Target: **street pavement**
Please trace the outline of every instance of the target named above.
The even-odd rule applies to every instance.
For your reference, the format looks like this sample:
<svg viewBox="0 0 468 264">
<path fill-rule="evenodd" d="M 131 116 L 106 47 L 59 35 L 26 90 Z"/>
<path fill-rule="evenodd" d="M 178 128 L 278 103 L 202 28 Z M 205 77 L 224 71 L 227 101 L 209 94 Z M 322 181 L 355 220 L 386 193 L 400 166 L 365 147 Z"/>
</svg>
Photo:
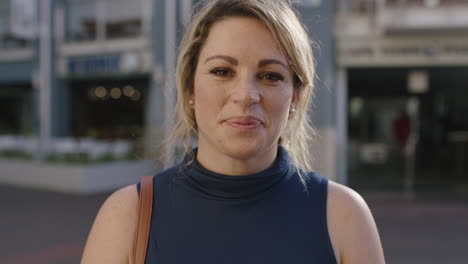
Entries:
<svg viewBox="0 0 468 264">
<path fill-rule="evenodd" d="M 451 193 L 441 193 L 417 194 L 411 199 L 400 193 L 373 193 L 363 195 L 372 211 L 379 230 L 387 263 L 394 264 L 443 264 L 468 263 L 468 200 L 465 193 L 461 196 Z"/>
<path fill-rule="evenodd" d="M 80 259 L 85 241 L 94 218 L 100 206 L 110 193 L 94 195 L 71 195 L 4 186 L 0 186 L 0 264 L 78 264 Z M 362 194 L 368 203 L 374 215 L 381 236 L 387 263 L 394 264 L 468 263 L 468 199 L 464 196 L 456 195 L 452 192 L 448 193 L 418 193 L 411 199 L 398 192 L 368 192 Z"/>
</svg>

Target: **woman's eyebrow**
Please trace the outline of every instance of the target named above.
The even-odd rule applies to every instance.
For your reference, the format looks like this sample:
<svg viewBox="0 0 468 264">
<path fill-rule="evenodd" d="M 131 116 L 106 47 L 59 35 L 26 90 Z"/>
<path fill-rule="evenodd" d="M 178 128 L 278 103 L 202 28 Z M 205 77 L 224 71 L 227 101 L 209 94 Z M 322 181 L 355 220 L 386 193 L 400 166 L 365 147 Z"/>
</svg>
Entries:
<svg viewBox="0 0 468 264">
<path fill-rule="evenodd" d="M 216 59 L 220 59 L 224 60 L 233 65 L 237 66 L 238 64 L 238 60 L 232 57 L 224 55 L 215 55 L 210 57 L 205 60 L 205 63 L 211 60 Z"/>
<path fill-rule="evenodd" d="M 238 64 L 238 60 L 230 56 L 222 55 L 215 55 L 210 57 L 205 60 L 205 63 L 211 60 L 217 59 L 221 59 L 226 61 L 231 64 L 237 66 Z M 271 64 L 277 64 L 282 66 L 286 68 L 286 69 L 290 69 L 289 68 L 286 64 L 279 60 L 275 59 L 264 59 L 260 61 L 259 60 L 258 67 L 261 68 Z"/>
<path fill-rule="evenodd" d="M 261 68 L 266 66 L 270 64 L 278 64 L 286 68 L 286 69 L 290 69 L 289 68 L 286 64 L 279 60 L 275 59 L 263 59 L 265 60 L 261 60 L 258 64 L 258 67 Z"/>
</svg>

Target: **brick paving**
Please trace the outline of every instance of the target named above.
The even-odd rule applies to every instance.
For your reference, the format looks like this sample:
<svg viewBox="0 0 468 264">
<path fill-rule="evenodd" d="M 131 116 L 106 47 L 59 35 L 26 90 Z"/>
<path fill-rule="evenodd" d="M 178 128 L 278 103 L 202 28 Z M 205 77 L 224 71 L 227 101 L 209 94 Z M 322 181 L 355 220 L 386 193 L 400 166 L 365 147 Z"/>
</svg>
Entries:
<svg viewBox="0 0 468 264">
<path fill-rule="evenodd" d="M 78 264 L 86 238 L 98 209 L 109 194 L 90 195 L 86 196 L 62 194 L 4 186 L 0 186 L 0 207 L 1 211 L 0 224 L 0 264 Z M 373 213 L 379 229 L 383 244 L 387 263 L 394 264 L 468 263 L 468 199 L 448 193 L 438 194 L 417 194 L 414 199 L 408 199 L 400 193 L 395 193 L 372 192 L 363 194 Z"/>
</svg>

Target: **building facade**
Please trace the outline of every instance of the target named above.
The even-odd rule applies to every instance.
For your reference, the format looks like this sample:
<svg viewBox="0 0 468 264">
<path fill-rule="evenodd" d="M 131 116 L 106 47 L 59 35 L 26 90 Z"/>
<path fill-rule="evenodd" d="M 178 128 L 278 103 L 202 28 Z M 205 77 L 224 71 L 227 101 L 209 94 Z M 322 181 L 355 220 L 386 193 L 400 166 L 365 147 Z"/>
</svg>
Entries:
<svg viewBox="0 0 468 264">
<path fill-rule="evenodd" d="M 424 189 L 429 188 L 463 188 L 468 181 L 467 159 L 468 141 L 468 108 L 464 102 L 468 97 L 468 2 L 456 0 L 351 0 L 336 1 L 336 42 L 338 90 L 346 94 L 346 107 L 341 108 L 341 115 L 347 124 L 349 182 L 356 186 L 384 186 L 388 188 Z"/>
</svg>

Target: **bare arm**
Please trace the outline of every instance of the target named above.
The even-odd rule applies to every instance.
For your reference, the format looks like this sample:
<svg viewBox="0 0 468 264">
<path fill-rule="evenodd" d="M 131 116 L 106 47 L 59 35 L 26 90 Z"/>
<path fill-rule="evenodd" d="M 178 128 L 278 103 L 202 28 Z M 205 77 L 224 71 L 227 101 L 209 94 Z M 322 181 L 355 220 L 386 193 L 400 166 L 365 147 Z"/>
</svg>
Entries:
<svg viewBox="0 0 468 264">
<path fill-rule="evenodd" d="M 328 225 L 329 231 L 338 264 L 385 264 L 383 251 L 375 222 L 371 213 L 366 203 L 361 196 L 354 191 L 345 186 L 329 181 L 329 191 L 327 205 Z"/>
<path fill-rule="evenodd" d="M 137 218 L 138 208 L 138 195 L 135 184 L 121 189 L 109 196 L 102 206 L 94 222 L 87 241 L 82 258 L 81 264 L 109 263 L 111 264 L 124 263 L 128 263 L 130 254 L 132 249 L 133 241 Z"/>
</svg>

